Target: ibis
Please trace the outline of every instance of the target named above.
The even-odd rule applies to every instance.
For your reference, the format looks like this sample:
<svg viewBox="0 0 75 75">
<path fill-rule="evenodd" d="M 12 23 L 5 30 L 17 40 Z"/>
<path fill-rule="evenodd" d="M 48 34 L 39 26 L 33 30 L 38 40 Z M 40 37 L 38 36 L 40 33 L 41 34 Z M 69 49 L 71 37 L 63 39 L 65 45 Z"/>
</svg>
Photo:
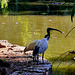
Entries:
<svg viewBox="0 0 75 75">
<path fill-rule="evenodd" d="M 25 52 L 29 51 L 33 51 L 35 47 L 36 43 L 37 43 L 42 40 L 35 40 L 30 43 L 29 44 L 26 48 L 25 46 L 24 53 L 25 55 Z M 47 28 L 47 35 L 45 35 L 45 37 L 46 39 L 46 36 L 50 36 L 50 30 L 49 32 L 50 28 Z M 53 28 L 52 27 L 52 29 L 53 29 Z M 55 30 L 56 30 L 56 29 L 55 28 Z M 58 30 L 57 29 L 57 31 L 58 31 Z"/>
<path fill-rule="evenodd" d="M 44 38 L 37 42 L 33 51 L 33 62 L 34 60 L 35 62 L 34 57 L 35 59 L 37 55 L 38 58 L 36 59 L 40 59 L 39 58 L 38 55 L 41 54 L 42 54 L 42 62 L 44 63 L 43 57 L 44 59 L 44 54 L 48 47 L 48 43 L 50 36 L 50 32 L 51 30 L 60 31 L 58 32 L 62 33 L 60 30 L 52 28 L 47 28 L 47 33 Z"/>
</svg>

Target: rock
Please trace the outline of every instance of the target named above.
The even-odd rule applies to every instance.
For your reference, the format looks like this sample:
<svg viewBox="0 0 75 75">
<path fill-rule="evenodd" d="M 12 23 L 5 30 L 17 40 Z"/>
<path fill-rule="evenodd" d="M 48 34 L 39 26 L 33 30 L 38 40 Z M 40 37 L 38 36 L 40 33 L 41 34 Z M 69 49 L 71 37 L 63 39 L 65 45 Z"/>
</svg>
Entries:
<svg viewBox="0 0 75 75">
<path fill-rule="evenodd" d="M 11 47 L 16 47 L 16 45 L 12 45 Z"/>
<path fill-rule="evenodd" d="M 0 48 L 6 48 L 6 46 L 1 44 L 0 43 Z"/>
<path fill-rule="evenodd" d="M 7 62 L 4 62 L 4 61 L 0 59 L 0 67 L 9 67 L 11 65 Z"/>
<path fill-rule="evenodd" d="M 6 40 L 0 40 L 0 43 L 8 43 L 8 41 Z"/>
<path fill-rule="evenodd" d="M 19 71 L 16 71 L 10 75 L 47 75 L 42 73 L 38 73 L 32 72 L 34 73 L 29 72 Z"/>
<path fill-rule="evenodd" d="M 0 40 L 0 44 L 6 47 L 10 47 L 14 45 L 10 43 L 6 40 Z"/>
<path fill-rule="evenodd" d="M 8 52 L 10 50 L 14 50 L 12 48 L 8 48 Z"/>
<path fill-rule="evenodd" d="M 6 69 L 7 68 L 4 68 L 0 67 L 0 75 L 6 75 L 7 74 Z"/>
</svg>

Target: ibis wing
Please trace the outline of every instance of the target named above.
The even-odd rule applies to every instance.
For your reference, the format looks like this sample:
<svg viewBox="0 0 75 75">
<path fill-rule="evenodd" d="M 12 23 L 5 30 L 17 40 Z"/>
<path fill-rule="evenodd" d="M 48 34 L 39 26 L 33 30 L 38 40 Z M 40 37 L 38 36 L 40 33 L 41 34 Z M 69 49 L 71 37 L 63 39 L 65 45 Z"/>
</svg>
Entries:
<svg viewBox="0 0 75 75">
<path fill-rule="evenodd" d="M 35 48 L 33 52 L 33 56 L 35 56 L 39 54 L 39 47 L 37 46 L 35 46 Z"/>
<path fill-rule="evenodd" d="M 40 40 L 36 45 L 33 52 L 33 56 L 35 56 L 39 54 L 40 53 L 44 53 L 48 47 L 48 42 L 47 38 L 43 38 L 45 39 Z"/>
<path fill-rule="evenodd" d="M 34 50 L 35 46 L 40 40 L 35 40 L 31 42 L 27 47 L 28 50 Z"/>
<path fill-rule="evenodd" d="M 44 53 L 48 47 L 48 42 L 46 38 L 43 39 L 39 42 L 37 46 L 39 47 L 39 53 Z"/>
</svg>

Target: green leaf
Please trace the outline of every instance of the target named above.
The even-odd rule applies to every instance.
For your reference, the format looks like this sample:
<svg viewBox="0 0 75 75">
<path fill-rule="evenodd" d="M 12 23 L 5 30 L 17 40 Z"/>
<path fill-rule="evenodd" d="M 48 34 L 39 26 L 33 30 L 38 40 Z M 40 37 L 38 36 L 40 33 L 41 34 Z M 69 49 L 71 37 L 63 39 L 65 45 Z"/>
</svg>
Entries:
<svg viewBox="0 0 75 75">
<path fill-rule="evenodd" d="M 4 59 L 2 60 L 6 62 L 6 59 Z"/>
<path fill-rule="evenodd" d="M 42 15 L 46 15 L 47 14 L 43 12 Z"/>
</svg>

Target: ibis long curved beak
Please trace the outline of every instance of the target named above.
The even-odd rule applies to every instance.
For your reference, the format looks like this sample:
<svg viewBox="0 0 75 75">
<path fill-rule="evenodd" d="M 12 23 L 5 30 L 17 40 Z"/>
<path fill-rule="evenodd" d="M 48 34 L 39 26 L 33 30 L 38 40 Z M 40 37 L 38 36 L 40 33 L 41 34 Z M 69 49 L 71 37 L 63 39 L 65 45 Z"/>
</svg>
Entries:
<svg viewBox="0 0 75 75">
<path fill-rule="evenodd" d="M 60 30 L 52 28 L 47 28 L 47 33 L 50 33 L 50 30 L 60 31 L 58 32 L 62 33 Z"/>
</svg>

